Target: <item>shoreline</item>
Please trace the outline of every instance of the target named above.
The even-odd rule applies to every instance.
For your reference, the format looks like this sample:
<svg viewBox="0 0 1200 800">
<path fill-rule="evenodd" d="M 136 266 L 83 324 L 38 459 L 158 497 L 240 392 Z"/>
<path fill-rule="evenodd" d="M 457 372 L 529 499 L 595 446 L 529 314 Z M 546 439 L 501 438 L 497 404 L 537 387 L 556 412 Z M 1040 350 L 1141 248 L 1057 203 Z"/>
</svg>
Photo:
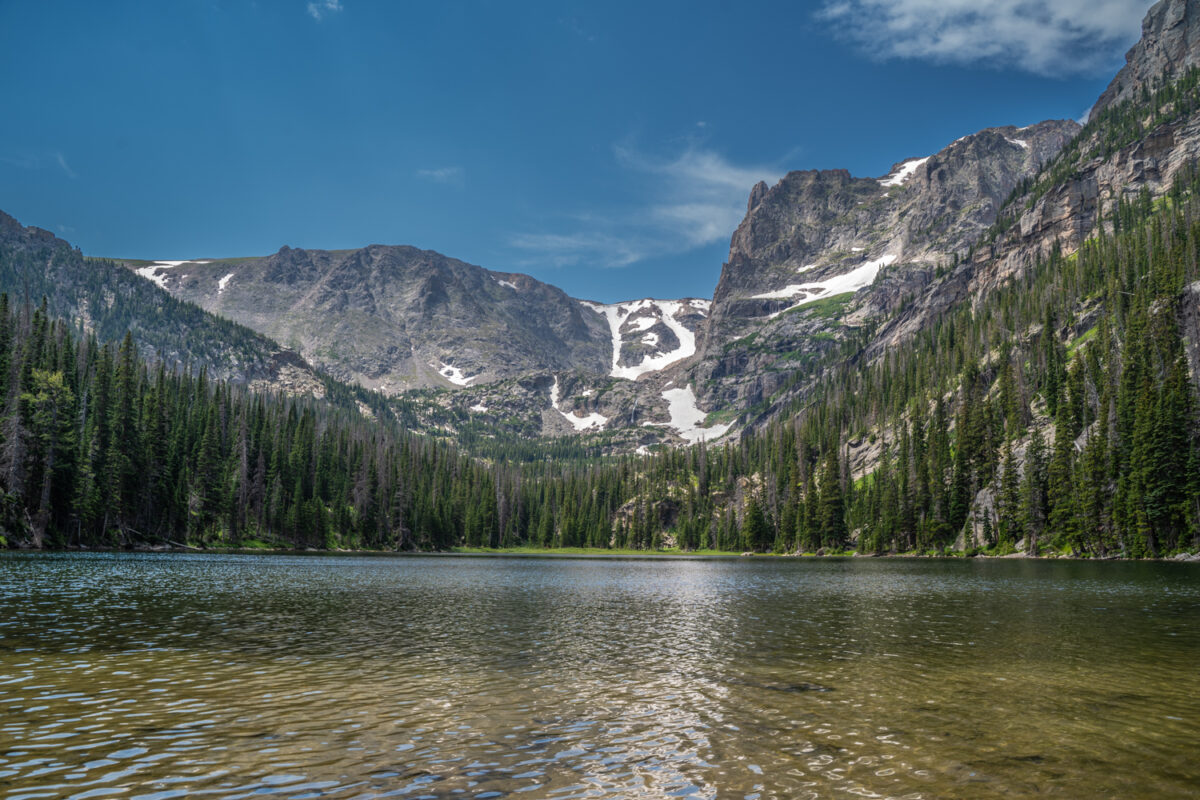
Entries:
<svg viewBox="0 0 1200 800">
<path fill-rule="evenodd" d="M 447 550 L 385 550 L 353 549 L 200 547 L 173 543 L 169 545 L 114 548 L 69 547 L 63 548 L 7 548 L 9 553 L 142 553 L 244 555 L 286 555 L 301 556 L 324 555 L 394 557 L 414 556 L 419 557 L 435 556 L 529 558 L 651 558 L 726 559 L 758 558 L 820 561 L 856 559 L 997 560 L 1108 562 L 1145 562 L 1200 563 L 1200 553 L 1137 559 L 1117 556 L 1087 556 L 1050 553 L 1034 556 L 1021 551 L 999 555 L 956 551 L 935 554 L 915 552 L 877 554 L 852 551 L 828 553 L 760 553 L 708 550 L 684 550 L 672 549 L 646 550 L 595 548 L 543 548 L 539 547 L 485 548 L 458 547 Z"/>
</svg>

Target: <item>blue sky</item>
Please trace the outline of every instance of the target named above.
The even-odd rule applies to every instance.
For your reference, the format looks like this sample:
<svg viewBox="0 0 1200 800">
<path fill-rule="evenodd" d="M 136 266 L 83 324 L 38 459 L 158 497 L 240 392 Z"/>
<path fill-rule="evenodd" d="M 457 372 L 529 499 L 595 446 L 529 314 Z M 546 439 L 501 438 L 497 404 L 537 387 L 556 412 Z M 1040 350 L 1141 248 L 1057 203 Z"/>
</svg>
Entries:
<svg viewBox="0 0 1200 800">
<path fill-rule="evenodd" d="M 858 176 L 880 176 L 901 158 L 931 154 L 959 136 L 990 126 L 1081 116 L 1106 85 L 1139 33 L 1145 0 L 831 0 L 827 2 L 541 2 L 330 0 L 185 0 L 132 2 L 0 0 L 0 77 L 5 123 L 0 126 L 0 208 L 24 222 L 53 230 L 91 255 L 170 259 L 269 254 L 280 247 L 349 248 L 375 243 L 413 244 L 498 270 L 527 272 L 581 297 L 607 301 L 640 297 L 710 296 L 752 183 L 796 169 L 845 167 Z"/>
</svg>

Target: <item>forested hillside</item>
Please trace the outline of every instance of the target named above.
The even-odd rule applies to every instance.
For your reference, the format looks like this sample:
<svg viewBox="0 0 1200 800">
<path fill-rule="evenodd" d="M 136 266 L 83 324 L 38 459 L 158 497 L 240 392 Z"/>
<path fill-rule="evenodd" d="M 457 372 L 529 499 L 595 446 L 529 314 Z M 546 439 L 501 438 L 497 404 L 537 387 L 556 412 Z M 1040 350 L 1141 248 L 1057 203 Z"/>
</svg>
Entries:
<svg viewBox="0 0 1200 800">
<path fill-rule="evenodd" d="M 854 547 L 866 553 L 950 549 L 964 528 L 974 533 L 959 545 L 1009 552 L 1019 540 L 1079 554 L 1149 556 L 1194 547 L 1200 523 L 1200 447 L 1184 329 L 1194 338 L 1200 311 L 1200 172 L 1192 169 L 1164 199 L 1118 203 L 1111 228 L 1068 257 L 1057 252 L 974 308 L 965 306 L 905 348 L 866 370 L 848 363 L 794 414 L 732 447 L 667 450 L 651 458 L 526 463 L 482 462 L 389 423 L 319 401 L 251 393 L 228 383 L 143 364 L 130 337 L 118 347 L 76 337 L 41 308 L 12 311 L 0 297 L 0 371 L 6 402 L 0 479 L 4 484 L 4 524 L 12 544 L 114 546 L 176 542 L 198 545 L 274 544 L 297 547 L 432 548 L 517 545 L 799 551 Z M 878 447 L 877 469 L 857 476 L 850 467 L 857 450 Z"/>
<path fill-rule="evenodd" d="M 275 342 L 233 322 L 208 314 L 196 305 L 178 300 L 114 262 L 87 258 L 64 241 L 43 230 L 24 226 L 0 211 L 0 289 L 16 301 L 36 303 L 45 297 L 49 313 L 58 319 L 71 320 L 76 329 L 95 333 L 101 341 L 119 340 L 128 330 L 142 349 L 164 361 L 188 362 L 197 368 L 205 366 L 216 375 L 242 381 L 271 378 L 279 372 L 280 360 L 297 362 L 311 375 L 311 370 L 292 354 L 283 353 Z"/>
</svg>

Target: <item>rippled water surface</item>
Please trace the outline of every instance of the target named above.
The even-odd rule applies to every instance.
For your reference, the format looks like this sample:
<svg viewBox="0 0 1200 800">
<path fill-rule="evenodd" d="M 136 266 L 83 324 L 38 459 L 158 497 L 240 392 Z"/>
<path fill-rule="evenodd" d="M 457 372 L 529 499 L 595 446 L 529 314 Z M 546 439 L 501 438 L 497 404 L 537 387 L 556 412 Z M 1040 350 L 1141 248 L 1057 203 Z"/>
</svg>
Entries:
<svg viewBox="0 0 1200 800">
<path fill-rule="evenodd" d="M 342 797 L 902 797 L 1185 797 L 1200 794 L 1200 577 L 1197 565 L 991 561 L 544 558 L 120 555 L 0 555 L 0 798 L 233 796 Z"/>
</svg>

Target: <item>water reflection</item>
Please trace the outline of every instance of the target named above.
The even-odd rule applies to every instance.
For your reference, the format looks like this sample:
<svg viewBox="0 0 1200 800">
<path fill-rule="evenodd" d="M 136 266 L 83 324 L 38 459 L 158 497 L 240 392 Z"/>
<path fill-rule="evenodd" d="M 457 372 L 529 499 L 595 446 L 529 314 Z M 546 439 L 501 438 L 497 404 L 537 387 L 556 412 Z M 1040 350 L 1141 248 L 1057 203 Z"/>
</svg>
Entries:
<svg viewBox="0 0 1200 800">
<path fill-rule="evenodd" d="M 383 558 L 210 556 L 16 555 L 0 557 L 0 790 L 5 798 L 117 796 L 464 797 L 994 797 L 1048 793 L 1134 797 L 1188 797 L 1200 779 L 1200 769 L 1182 755 L 1200 746 L 1200 705 L 1191 690 L 1200 653 L 1200 574 L 1188 565 L 776 560 Z"/>
</svg>

